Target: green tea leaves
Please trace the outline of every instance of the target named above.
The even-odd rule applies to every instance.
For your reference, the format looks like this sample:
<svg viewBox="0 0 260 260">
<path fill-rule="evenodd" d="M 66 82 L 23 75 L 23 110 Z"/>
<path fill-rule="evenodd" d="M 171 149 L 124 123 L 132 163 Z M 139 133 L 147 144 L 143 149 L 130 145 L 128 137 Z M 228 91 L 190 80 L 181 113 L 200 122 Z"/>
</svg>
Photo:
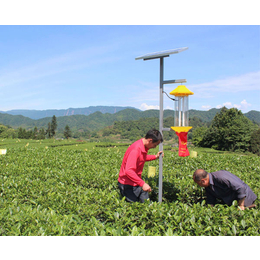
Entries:
<svg viewBox="0 0 260 260">
<path fill-rule="evenodd" d="M 92 143 L 87 147 L 81 144 L 82 150 L 75 146 L 53 147 L 46 143 L 36 144 L 27 139 L 24 143 L 19 143 L 20 147 L 10 146 L 5 156 L 0 157 L 0 235 L 5 236 L 136 236 L 250 236 L 259 235 L 260 225 L 259 203 L 256 201 L 257 208 L 250 210 L 239 211 L 236 201 L 231 207 L 219 204 L 214 207 L 205 205 L 205 190 L 194 183 L 192 177 L 193 171 L 198 168 L 204 168 L 209 171 L 228 168 L 250 186 L 260 199 L 260 161 L 259 157 L 222 154 L 199 154 L 197 158 L 181 158 L 171 151 L 165 151 L 163 174 L 163 202 L 158 204 L 158 176 L 148 178 L 148 163 L 144 168 L 143 177 L 153 189 L 149 200 L 144 203 L 128 203 L 121 197 L 117 187 L 117 177 L 126 147 L 97 147 Z M 158 167 L 158 162 L 154 161 L 149 164 Z M 24 147 L 29 142 L 28 146 Z"/>
</svg>

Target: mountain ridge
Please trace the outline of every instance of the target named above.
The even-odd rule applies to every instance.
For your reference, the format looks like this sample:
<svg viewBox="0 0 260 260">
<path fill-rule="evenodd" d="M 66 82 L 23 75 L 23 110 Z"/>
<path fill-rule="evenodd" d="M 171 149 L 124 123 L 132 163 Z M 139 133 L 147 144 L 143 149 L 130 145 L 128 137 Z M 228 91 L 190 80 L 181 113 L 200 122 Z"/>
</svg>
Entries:
<svg viewBox="0 0 260 260">
<path fill-rule="evenodd" d="M 140 111 L 134 108 L 128 108 L 112 114 L 110 113 L 104 113 L 97 111 L 89 115 L 79 115 L 63 116 L 57 117 L 58 130 L 63 130 L 67 124 L 73 131 L 90 131 L 99 130 L 105 127 L 113 125 L 117 121 L 126 121 L 137 120 L 143 118 L 159 118 L 159 110 L 152 110 Z M 27 129 L 33 129 L 34 127 L 41 128 L 47 128 L 48 124 L 51 120 L 52 116 L 39 119 L 35 120 L 21 115 L 14 115 L 4 114 L 0 113 L 0 124 L 11 126 L 13 128 L 17 128 L 21 127 Z M 189 111 L 189 117 L 191 118 L 196 117 L 200 119 L 205 122 L 210 122 L 219 111 L 220 113 L 220 109 L 212 109 L 208 111 L 192 110 Z M 244 115 L 251 120 L 259 124 L 260 124 L 260 111 L 250 111 Z M 168 117 L 174 117 L 174 110 L 164 110 L 164 119 Z"/>
<path fill-rule="evenodd" d="M 16 109 L 14 110 L 4 111 L 0 111 L 0 113 L 4 114 L 15 115 L 21 115 L 35 120 L 40 119 L 47 117 L 51 117 L 54 115 L 57 117 L 63 116 L 80 115 L 89 115 L 98 111 L 102 112 L 103 113 L 108 113 L 113 114 L 125 109 L 129 108 L 139 110 L 137 109 L 132 107 L 126 106 L 127 107 L 115 106 L 88 106 L 90 107 L 78 108 L 58 109 L 37 110 Z"/>
<path fill-rule="evenodd" d="M 110 114 L 114 114 L 123 110 L 128 109 L 133 109 L 137 111 L 147 113 L 151 113 L 146 111 L 157 111 L 157 114 L 159 110 L 154 109 L 142 111 L 136 108 L 128 106 L 124 107 L 120 106 L 88 106 L 90 107 L 78 108 L 58 109 L 36 110 L 32 110 L 20 109 L 5 111 L 0 111 L 1 114 L 15 115 L 18 116 L 18 115 L 30 118 L 36 120 L 48 117 L 52 117 L 54 115 L 57 117 L 65 116 L 80 115 L 85 115 L 87 116 L 94 113 L 99 111 L 103 114 L 109 113 Z M 214 115 L 221 110 L 219 109 L 213 108 L 207 111 L 201 110 L 190 109 L 189 112 L 190 117 L 197 116 L 201 119 L 201 114 L 203 117 L 207 117 L 207 122 L 212 116 L 213 113 Z M 253 121 L 259 122 L 259 115 L 260 111 L 252 110 L 248 112 L 243 114 Z M 173 115 L 175 110 L 164 110 L 164 114 L 167 111 L 172 111 Z"/>
</svg>

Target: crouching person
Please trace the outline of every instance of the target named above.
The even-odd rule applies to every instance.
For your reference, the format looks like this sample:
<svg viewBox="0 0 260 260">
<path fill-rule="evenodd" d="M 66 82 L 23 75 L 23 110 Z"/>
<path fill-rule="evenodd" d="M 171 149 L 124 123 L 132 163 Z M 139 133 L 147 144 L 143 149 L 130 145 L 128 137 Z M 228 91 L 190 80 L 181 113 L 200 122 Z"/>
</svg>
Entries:
<svg viewBox="0 0 260 260">
<path fill-rule="evenodd" d="M 125 152 L 119 174 L 118 181 L 118 186 L 120 190 L 121 195 L 125 197 L 127 202 L 143 202 L 150 197 L 148 193 L 152 191 L 150 186 L 142 180 L 142 173 L 145 162 L 153 160 L 158 159 L 161 154 L 164 155 L 162 151 L 160 151 L 155 155 L 148 155 L 148 150 L 157 147 L 163 140 L 161 133 L 157 130 L 153 129 L 153 130 L 148 131 L 145 137 L 138 140 L 128 147 L 127 151 Z"/>
<path fill-rule="evenodd" d="M 222 200 L 226 204 L 231 206 L 233 201 L 236 200 L 238 201 L 238 205 L 242 211 L 247 207 L 250 208 L 255 207 L 254 201 L 255 201 L 257 197 L 247 184 L 246 184 L 239 178 L 235 175 L 228 171 L 222 170 L 210 173 L 209 173 L 202 169 L 199 169 L 194 172 L 193 177 L 194 182 L 200 186 L 205 187 L 207 199 L 207 204 L 214 206 L 217 198 Z"/>
</svg>

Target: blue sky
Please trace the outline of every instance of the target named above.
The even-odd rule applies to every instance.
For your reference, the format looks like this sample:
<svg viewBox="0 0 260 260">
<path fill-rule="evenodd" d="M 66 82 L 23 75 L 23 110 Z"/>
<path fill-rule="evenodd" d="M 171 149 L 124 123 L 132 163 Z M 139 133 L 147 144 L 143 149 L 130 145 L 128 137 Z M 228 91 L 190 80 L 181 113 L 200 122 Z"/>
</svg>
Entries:
<svg viewBox="0 0 260 260">
<path fill-rule="evenodd" d="M 195 93 L 189 98 L 189 109 L 205 110 L 222 107 L 237 107 L 245 113 L 251 110 L 260 111 L 260 25 L 254 25 L 15 25 L 0 25 L 0 99 L 0 112 L 15 109 L 34 109 L 38 110 L 53 109 L 61 109 L 94 106 L 130 106 L 145 110 L 159 107 L 159 59 L 147 61 L 134 59 L 148 53 L 184 47 L 189 49 L 164 59 L 164 80 L 187 79 L 186 86 Z M 164 96 L 164 109 L 174 109 L 174 102 Z M 177 84 L 164 85 L 164 91 L 168 93 L 179 85 Z"/>
</svg>

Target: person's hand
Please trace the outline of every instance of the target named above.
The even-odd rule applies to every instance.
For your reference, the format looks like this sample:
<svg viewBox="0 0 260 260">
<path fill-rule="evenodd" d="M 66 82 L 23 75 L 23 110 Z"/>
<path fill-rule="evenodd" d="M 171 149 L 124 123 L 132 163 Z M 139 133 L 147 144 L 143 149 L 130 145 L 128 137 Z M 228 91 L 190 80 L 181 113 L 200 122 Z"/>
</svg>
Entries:
<svg viewBox="0 0 260 260">
<path fill-rule="evenodd" d="M 245 209 L 244 205 L 245 197 L 243 198 L 238 201 L 238 205 L 240 209 L 240 210 L 244 210 Z"/>
<path fill-rule="evenodd" d="M 152 190 L 150 186 L 146 183 L 144 183 L 144 185 L 142 187 L 143 191 L 146 191 L 151 192 Z"/>
<path fill-rule="evenodd" d="M 162 157 L 164 157 L 164 155 L 163 151 L 159 151 L 156 156 L 156 158 L 157 160 L 162 153 Z"/>
</svg>

